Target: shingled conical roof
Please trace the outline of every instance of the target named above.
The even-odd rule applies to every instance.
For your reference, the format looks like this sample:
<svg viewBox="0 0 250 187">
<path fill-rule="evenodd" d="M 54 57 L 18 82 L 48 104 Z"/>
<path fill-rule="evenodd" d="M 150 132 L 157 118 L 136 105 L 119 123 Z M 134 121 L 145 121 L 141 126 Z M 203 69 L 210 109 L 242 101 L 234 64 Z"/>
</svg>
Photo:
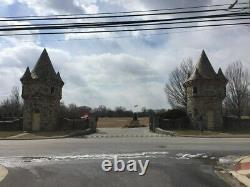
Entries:
<svg viewBox="0 0 250 187">
<path fill-rule="evenodd" d="M 46 50 L 47 49 L 44 49 L 37 62 L 34 68 L 31 72 L 31 75 L 33 79 L 47 80 L 48 79 L 55 79 L 57 78 L 56 73 L 54 69 L 50 59 Z"/>
<path fill-rule="evenodd" d="M 189 80 L 195 80 L 202 79 L 203 78 L 200 74 L 197 68 L 195 70 L 188 79 Z"/>
<path fill-rule="evenodd" d="M 61 77 L 59 71 L 57 74 L 57 79 L 63 86 L 64 84 L 64 83 Z"/>
<path fill-rule="evenodd" d="M 204 50 L 203 50 L 199 60 L 197 64 L 196 65 L 195 70 L 192 74 L 188 79 L 187 81 L 201 79 L 216 79 L 217 77 L 217 75 L 212 66 Z"/>
<path fill-rule="evenodd" d="M 29 67 L 27 67 L 25 72 L 21 78 L 20 80 L 23 81 L 27 81 L 32 79 L 31 74 Z"/>
<path fill-rule="evenodd" d="M 224 75 L 221 69 L 222 68 L 219 68 L 218 73 L 217 75 L 219 79 L 227 82 L 228 81 L 226 77 Z"/>
<path fill-rule="evenodd" d="M 197 69 L 199 73 L 203 78 L 210 79 L 215 79 L 216 77 L 216 73 L 213 68 L 204 50 L 203 50 L 199 60 L 196 66 Z"/>
</svg>

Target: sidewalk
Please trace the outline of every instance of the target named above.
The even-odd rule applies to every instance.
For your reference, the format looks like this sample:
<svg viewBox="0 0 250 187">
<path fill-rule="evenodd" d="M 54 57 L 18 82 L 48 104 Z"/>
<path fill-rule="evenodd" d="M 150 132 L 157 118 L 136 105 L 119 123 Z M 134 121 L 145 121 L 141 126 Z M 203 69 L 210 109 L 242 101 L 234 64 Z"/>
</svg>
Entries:
<svg viewBox="0 0 250 187">
<path fill-rule="evenodd" d="M 249 156 L 243 157 L 235 161 L 237 162 L 237 163 L 234 170 L 230 172 L 238 181 L 248 187 L 250 187 L 250 154 Z"/>
<path fill-rule="evenodd" d="M 181 130 L 181 132 L 177 130 L 172 130 L 174 131 L 169 130 L 165 130 L 160 128 L 156 128 L 155 131 L 155 133 L 162 134 L 164 134 L 177 137 L 182 137 L 199 138 L 250 138 L 250 133 L 248 134 L 234 134 L 225 132 L 207 131 L 201 132 L 197 130 Z"/>
<path fill-rule="evenodd" d="M 250 133 L 249 135 L 247 134 L 243 135 L 237 134 L 233 135 L 227 134 L 221 134 L 216 135 L 176 135 L 174 136 L 180 137 L 184 137 L 199 138 L 250 138 Z"/>
<path fill-rule="evenodd" d="M 142 138 L 159 137 L 166 137 L 166 135 L 162 134 L 157 134 L 150 131 L 149 131 L 148 127 L 141 127 L 139 128 L 97 128 L 97 132 L 93 134 L 86 136 L 88 138 Z"/>
</svg>

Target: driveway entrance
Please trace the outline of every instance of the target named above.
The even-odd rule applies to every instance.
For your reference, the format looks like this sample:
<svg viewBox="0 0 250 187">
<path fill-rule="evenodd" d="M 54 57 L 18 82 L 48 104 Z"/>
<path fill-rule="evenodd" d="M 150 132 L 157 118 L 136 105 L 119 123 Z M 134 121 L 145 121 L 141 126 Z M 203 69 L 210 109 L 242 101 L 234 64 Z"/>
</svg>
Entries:
<svg viewBox="0 0 250 187">
<path fill-rule="evenodd" d="M 139 128 L 98 128 L 96 133 L 86 136 L 89 138 L 104 138 L 121 137 L 127 138 L 132 137 L 165 137 L 168 135 L 158 134 L 150 132 L 148 127 L 141 127 Z"/>
</svg>

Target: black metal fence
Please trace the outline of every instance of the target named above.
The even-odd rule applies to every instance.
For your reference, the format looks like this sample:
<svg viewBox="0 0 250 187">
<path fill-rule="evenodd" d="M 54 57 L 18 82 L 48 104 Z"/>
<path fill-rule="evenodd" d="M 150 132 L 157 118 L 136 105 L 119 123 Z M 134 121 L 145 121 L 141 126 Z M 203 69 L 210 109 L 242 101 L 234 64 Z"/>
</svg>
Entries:
<svg viewBox="0 0 250 187">
<path fill-rule="evenodd" d="M 183 129 L 187 129 L 191 128 L 190 125 L 190 123 L 188 117 L 184 117 L 177 119 L 166 119 L 164 118 L 159 114 L 151 112 L 149 116 L 149 127 L 151 131 L 155 132 L 156 127 L 157 128 L 160 128 L 166 130 L 172 130 Z"/>
<path fill-rule="evenodd" d="M 224 129 L 227 130 L 250 130 L 250 119 L 240 119 L 233 117 L 224 117 L 223 120 Z"/>
<path fill-rule="evenodd" d="M 0 118 L 0 131 L 21 131 L 23 128 L 23 118 Z"/>
</svg>

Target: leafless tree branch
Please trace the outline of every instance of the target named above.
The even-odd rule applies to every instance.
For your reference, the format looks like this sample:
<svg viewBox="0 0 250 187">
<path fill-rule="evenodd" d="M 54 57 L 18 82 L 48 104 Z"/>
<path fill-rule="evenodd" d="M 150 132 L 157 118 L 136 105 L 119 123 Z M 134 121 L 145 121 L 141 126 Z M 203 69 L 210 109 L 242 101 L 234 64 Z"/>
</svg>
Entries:
<svg viewBox="0 0 250 187">
<path fill-rule="evenodd" d="M 174 108 L 186 108 L 187 102 L 186 90 L 185 89 L 183 85 L 183 84 L 191 74 L 193 72 L 194 68 L 193 63 L 191 58 L 187 58 L 189 59 L 184 59 L 180 65 L 181 66 L 176 67 L 176 69 L 175 70 L 171 72 L 168 83 L 166 83 L 165 88 L 165 92 L 167 96 L 169 104 Z"/>
</svg>

